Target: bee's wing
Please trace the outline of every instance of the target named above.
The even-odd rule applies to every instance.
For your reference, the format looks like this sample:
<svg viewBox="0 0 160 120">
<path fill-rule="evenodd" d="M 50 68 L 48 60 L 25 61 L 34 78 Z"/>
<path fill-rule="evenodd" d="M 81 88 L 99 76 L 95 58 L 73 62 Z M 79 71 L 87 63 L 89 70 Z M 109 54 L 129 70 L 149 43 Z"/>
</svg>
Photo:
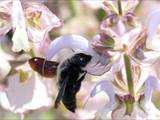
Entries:
<svg viewBox="0 0 160 120">
<path fill-rule="evenodd" d="M 45 77 L 50 77 L 48 78 L 53 77 L 56 75 L 57 68 L 59 64 L 58 62 L 52 61 L 48 61 L 43 58 L 38 57 L 34 57 L 28 60 L 29 64 L 33 70 L 37 72 L 41 75 Z"/>
<path fill-rule="evenodd" d="M 63 81 L 60 87 L 60 88 L 59 92 L 55 101 L 55 103 L 54 107 L 57 108 L 62 98 L 63 98 L 66 87 L 66 85 L 68 81 L 68 77 L 69 79 L 68 75 Z"/>
</svg>

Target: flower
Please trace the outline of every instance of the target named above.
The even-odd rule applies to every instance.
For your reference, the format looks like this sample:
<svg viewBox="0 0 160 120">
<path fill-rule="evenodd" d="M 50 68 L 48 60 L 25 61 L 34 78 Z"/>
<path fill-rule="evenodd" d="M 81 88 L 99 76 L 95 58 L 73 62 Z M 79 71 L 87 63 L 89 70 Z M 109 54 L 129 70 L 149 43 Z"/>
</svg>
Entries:
<svg viewBox="0 0 160 120">
<path fill-rule="evenodd" d="M 39 42 L 46 39 L 46 35 L 47 36 L 49 31 L 54 28 L 62 25 L 62 22 L 58 19 L 56 15 L 55 15 L 45 6 L 41 3 L 28 1 L 29 2 L 23 1 L 22 3 L 18 0 L 10 0 L 8 1 L 1 1 L 0 9 L 2 16 L 1 14 L 1 18 L 0 35 L 4 35 L 5 34 L 12 28 L 14 32 L 12 39 L 13 43 L 13 47 L 12 49 L 17 52 L 23 50 L 28 51 L 32 48 L 31 47 L 29 40 L 33 41 L 34 42 Z"/>
<path fill-rule="evenodd" d="M 12 60 L 15 58 L 13 56 L 9 54 L 4 51 L 3 47 L 7 47 L 9 46 L 3 45 L 0 43 L 0 58 L 1 56 L 0 63 L 1 63 L 0 66 L 0 81 L 3 81 L 4 79 L 9 73 L 11 69 L 11 66 L 9 62 L 7 61 Z M 0 36 L 0 40 L 1 42 L 6 40 L 9 39 L 5 36 Z"/>
<path fill-rule="evenodd" d="M 54 87 L 53 81 L 49 80 L 42 80 L 42 77 L 30 70 L 28 63 L 17 68 L 17 69 L 19 72 L 9 76 L 8 79 L 8 83 L 7 87 L 6 87 L 0 91 L 0 103 L 3 108 L 10 111 L 21 115 L 21 117 L 23 117 L 25 113 L 26 113 L 31 110 L 36 110 L 41 108 L 53 106 L 52 105 L 53 90 L 52 92 L 49 90 L 54 89 L 51 87 Z M 24 69 L 25 67 L 25 71 Z"/>
<path fill-rule="evenodd" d="M 148 42 L 154 38 L 150 36 L 156 33 L 152 28 L 157 26 L 157 21 L 155 25 L 149 25 L 148 29 L 143 27 L 138 18 L 134 15 L 133 11 L 138 4 L 138 1 L 124 1 L 118 0 L 114 1 L 110 1 L 104 0 L 104 9 L 108 12 L 108 16 L 104 19 L 100 25 L 100 34 L 95 36 L 92 43 L 89 43 L 89 41 L 83 37 L 78 35 L 66 35 L 56 38 L 49 46 L 46 58 L 47 60 L 51 60 L 59 51 L 65 48 L 69 48 L 74 50 L 76 52 L 82 52 L 91 55 L 92 59 L 90 63 L 84 68 L 89 74 L 96 75 L 101 75 L 107 72 L 113 73 L 113 80 L 106 80 L 98 82 L 91 92 L 90 97 L 96 96 L 99 92 L 104 91 L 109 97 L 109 101 L 102 109 L 97 112 L 97 117 L 102 119 L 106 119 L 109 112 L 111 112 L 113 119 L 117 119 L 117 117 L 120 111 L 123 111 L 121 118 L 136 118 L 136 119 L 145 117 L 146 119 L 151 118 L 158 118 L 159 114 L 159 110 L 155 108 L 151 100 L 153 89 L 159 89 L 159 81 L 153 71 L 150 70 L 150 66 L 156 63 L 157 59 L 160 55 L 154 48 L 152 49 L 147 46 Z M 156 111 L 155 114 L 150 111 Z M 150 107 L 153 110 L 149 110 Z"/>
</svg>

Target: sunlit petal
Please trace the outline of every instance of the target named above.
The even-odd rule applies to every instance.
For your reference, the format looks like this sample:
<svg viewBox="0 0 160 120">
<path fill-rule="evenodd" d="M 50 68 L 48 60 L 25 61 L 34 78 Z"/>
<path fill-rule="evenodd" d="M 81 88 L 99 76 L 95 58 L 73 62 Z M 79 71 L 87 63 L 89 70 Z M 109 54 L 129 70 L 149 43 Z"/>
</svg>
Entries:
<svg viewBox="0 0 160 120">
<path fill-rule="evenodd" d="M 12 7 L 12 27 L 15 28 L 18 26 L 20 27 L 24 27 L 25 26 L 25 22 L 23 14 L 22 7 L 20 0 L 13 0 Z"/>
<path fill-rule="evenodd" d="M 26 27 L 23 13 L 21 3 L 19 0 L 15 0 L 13 1 L 12 10 L 12 26 L 15 30 L 15 31 L 12 38 L 13 43 L 13 47 L 12 50 L 18 52 L 22 50 L 27 51 L 31 50 L 30 49 L 29 41 L 28 40 L 28 36 L 26 31 Z"/>
<path fill-rule="evenodd" d="M 18 52 L 22 50 L 27 51 L 31 50 L 30 49 L 30 45 L 28 39 L 27 33 L 25 29 L 25 28 L 20 27 L 16 27 L 14 34 L 12 38 L 13 44 L 12 50 Z"/>
</svg>

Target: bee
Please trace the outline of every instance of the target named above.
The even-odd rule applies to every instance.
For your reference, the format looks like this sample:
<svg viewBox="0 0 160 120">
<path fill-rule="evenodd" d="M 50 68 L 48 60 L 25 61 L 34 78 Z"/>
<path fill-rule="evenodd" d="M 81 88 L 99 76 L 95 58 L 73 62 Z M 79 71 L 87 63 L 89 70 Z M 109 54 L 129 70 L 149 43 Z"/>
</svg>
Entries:
<svg viewBox="0 0 160 120">
<path fill-rule="evenodd" d="M 53 77 L 56 75 L 58 64 L 59 66 L 59 63 L 54 61 L 48 61 L 43 58 L 38 57 L 34 57 L 30 59 L 28 60 L 30 61 L 28 61 L 32 69 L 40 74 L 41 76 L 46 77 L 52 78 Z"/>
<path fill-rule="evenodd" d="M 58 71 L 57 76 L 58 74 L 58 80 L 59 92 L 55 101 L 55 103 L 54 107 L 57 108 L 59 106 L 60 102 L 61 101 L 68 110 L 72 112 L 75 112 L 76 107 L 77 109 L 76 100 L 76 95 L 79 90 L 80 90 L 81 84 L 81 83 L 85 77 L 87 71 L 83 70 L 82 68 L 86 66 L 88 64 L 92 57 L 83 53 L 78 53 L 74 55 L 71 58 L 67 59 L 58 66 Z"/>
<path fill-rule="evenodd" d="M 57 82 L 59 91 L 55 101 L 55 103 L 54 107 L 57 109 L 61 101 L 64 105 L 69 111 L 74 112 L 77 107 L 76 102 L 76 95 L 78 91 L 79 91 L 81 86 L 81 82 L 84 80 L 85 76 L 87 73 L 87 71 L 82 69 L 84 67 L 88 64 L 92 57 L 83 53 L 78 53 L 76 54 L 75 54 L 71 57 L 67 59 L 60 63 L 53 61 L 48 61 L 42 58 L 36 57 L 30 59 L 29 62 L 30 65 L 32 69 L 36 71 L 41 75 L 45 77 L 53 77 L 56 75 L 57 75 L 58 83 Z"/>
</svg>

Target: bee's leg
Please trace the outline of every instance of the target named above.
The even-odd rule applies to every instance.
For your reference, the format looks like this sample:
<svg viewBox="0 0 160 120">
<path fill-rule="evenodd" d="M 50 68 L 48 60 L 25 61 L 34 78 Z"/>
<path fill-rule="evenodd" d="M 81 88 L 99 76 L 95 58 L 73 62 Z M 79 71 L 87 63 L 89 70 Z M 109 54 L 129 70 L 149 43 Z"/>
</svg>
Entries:
<svg viewBox="0 0 160 120">
<path fill-rule="evenodd" d="M 78 79 L 76 83 L 77 83 L 77 84 L 82 82 L 84 79 L 87 73 L 87 71 L 83 71 L 83 75 Z"/>
<path fill-rule="evenodd" d="M 74 93 L 76 93 L 80 90 L 81 84 L 81 83 L 84 79 L 87 72 L 84 72 L 84 73 L 76 82 L 73 87 L 74 87 Z"/>
</svg>

